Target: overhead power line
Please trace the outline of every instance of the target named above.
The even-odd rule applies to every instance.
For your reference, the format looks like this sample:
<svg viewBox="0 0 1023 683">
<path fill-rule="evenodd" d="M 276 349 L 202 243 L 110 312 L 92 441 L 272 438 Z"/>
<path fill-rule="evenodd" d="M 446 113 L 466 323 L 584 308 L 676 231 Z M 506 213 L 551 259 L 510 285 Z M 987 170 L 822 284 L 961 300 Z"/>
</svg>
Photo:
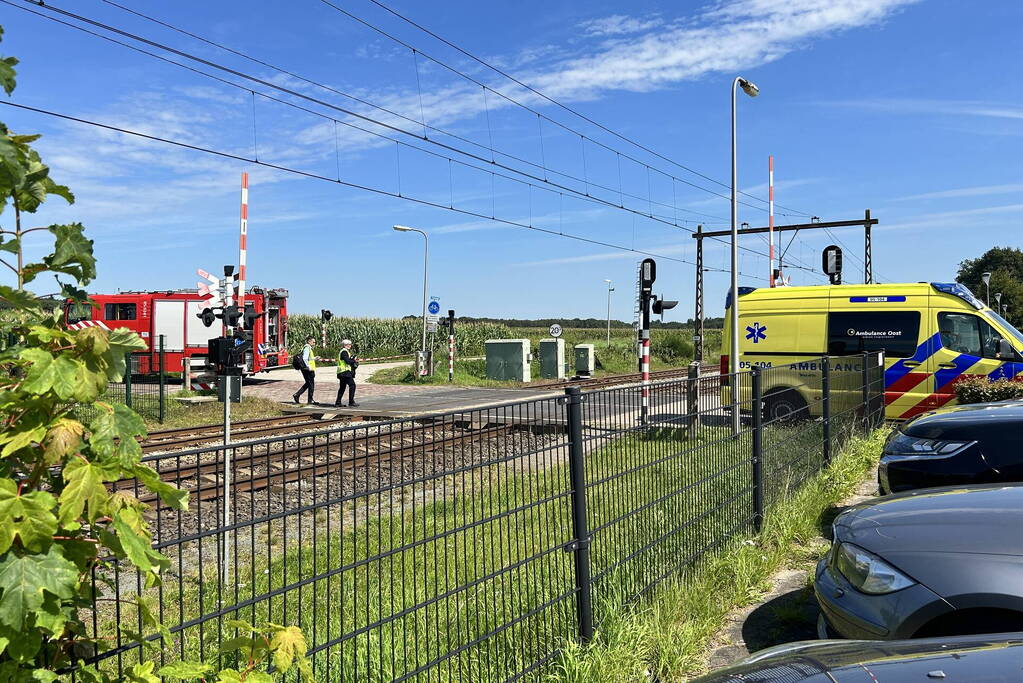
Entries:
<svg viewBox="0 0 1023 683">
<path fill-rule="evenodd" d="M 613 136 L 670 164 L 722 187 L 730 189 L 730 185 L 706 175 L 686 165 L 672 159 L 606 126 L 577 110 L 551 97 L 517 78 L 504 70 L 481 58 L 435 32 L 377 0 L 369 1 L 394 16 L 455 50 L 550 103 Z M 336 5 L 329 0 L 319 1 L 384 35 L 395 42 L 408 46 L 405 42 Z M 470 76 L 421 52 L 425 57 L 473 82 L 478 82 Z M 776 207 L 801 215 L 809 217 L 811 214 L 775 203 Z M 769 201 L 740 190 L 739 194 L 764 203 Z M 521 103 L 515 102 L 524 108 L 532 110 Z M 552 120 L 557 125 L 564 125 Z"/>
<path fill-rule="evenodd" d="M 252 164 L 309 178 L 320 180 L 355 189 L 486 220 L 513 227 L 525 229 L 609 248 L 691 265 L 696 264 L 685 259 L 620 245 L 566 232 L 524 223 L 447 205 L 408 195 L 403 195 L 383 189 L 329 177 L 316 173 L 260 160 L 242 155 L 169 138 L 158 136 L 127 128 L 27 105 L 0 100 L 0 104 L 11 107 L 102 129 L 219 157 Z M 763 279 L 756 275 L 743 273 L 744 277 Z"/>
<path fill-rule="evenodd" d="M 0 0 L 3 3 L 31 13 L 40 17 L 83 32 L 235 88 L 308 113 L 333 122 L 426 154 L 513 182 L 519 183 L 531 189 L 538 189 L 561 196 L 569 195 L 577 199 L 625 211 L 676 228 L 690 231 L 668 216 L 645 212 L 606 200 L 591 194 L 584 194 L 573 188 L 523 173 L 517 169 L 501 165 L 434 141 L 429 142 L 476 159 L 492 166 L 498 166 L 558 189 L 554 190 L 535 184 L 429 150 L 343 120 L 336 119 L 314 110 L 252 89 L 111 37 L 13 3 L 8 0 Z M 195 61 L 273 89 L 355 116 L 362 120 L 409 136 L 417 140 L 423 140 L 420 136 L 397 127 L 345 109 L 202 58 L 105 24 L 81 17 L 80 20 L 123 36 Z M 78 15 L 50 6 L 46 7 L 79 20 Z M 757 254 L 755 250 L 740 246 L 742 250 Z M 672 205 L 652 202 L 668 208 L 677 208 Z M 258 159 L 258 151 L 254 151 L 254 159 Z M 400 190 L 395 196 L 401 196 Z"/>
<path fill-rule="evenodd" d="M 616 192 L 614 188 L 597 185 L 585 179 L 578 178 L 536 162 L 493 147 L 492 143 L 488 146 L 450 131 L 427 123 L 425 119 L 417 120 L 409 116 L 301 75 L 265 61 L 239 50 L 202 36 L 111 0 L 100 0 L 111 6 L 209 45 L 280 72 L 303 82 L 350 99 L 354 101 L 423 127 L 424 133 L 420 138 L 429 140 L 426 130 L 434 131 L 465 143 L 506 157 L 545 172 L 552 171 L 567 178 L 612 192 Z M 488 91 L 534 115 L 587 141 L 672 180 L 727 200 L 728 196 L 676 176 L 621 151 L 613 148 L 538 111 L 495 89 L 452 66 L 428 54 L 379 27 L 332 3 L 324 2 L 330 7 L 411 51 L 414 58 L 419 55 L 481 88 L 485 99 Z M 676 165 L 717 184 L 728 187 L 721 183 L 681 165 Z M 799 215 L 810 215 L 779 205 L 775 205 Z M 762 202 L 767 201 L 742 191 L 743 195 Z M 740 202 L 749 208 L 764 211 L 764 208 Z M 634 199 L 647 201 L 649 199 L 633 195 L 627 195 Z M 688 213 L 707 215 L 688 209 L 679 209 Z M 617 192 L 622 195 L 620 187 Z M 418 66 L 416 73 L 418 82 Z"/>
</svg>

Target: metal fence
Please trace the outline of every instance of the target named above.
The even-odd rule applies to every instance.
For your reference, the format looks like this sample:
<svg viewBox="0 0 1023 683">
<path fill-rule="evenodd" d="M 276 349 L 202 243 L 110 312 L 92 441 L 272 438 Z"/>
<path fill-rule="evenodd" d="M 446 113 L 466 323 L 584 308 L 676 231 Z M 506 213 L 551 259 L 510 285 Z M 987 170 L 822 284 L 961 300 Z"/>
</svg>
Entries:
<svg viewBox="0 0 1023 683">
<path fill-rule="evenodd" d="M 162 477 L 192 491 L 190 510 L 178 514 L 153 499 L 149 519 L 159 548 L 172 562 L 160 587 L 144 589 L 138 573 L 120 566 L 97 578 L 95 608 L 89 616 L 91 635 L 113 646 L 93 659 L 113 675 L 139 660 L 203 659 L 227 667 L 233 655 L 218 655 L 221 645 L 238 634 L 227 620 L 300 625 L 306 635 L 317 681 L 487 680 L 532 679 L 547 673 L 568 641 L 590 638 L 608 613 L 674 579 L 710 551 L 735 538 L 754 533 L 773 506 L 821 468 L 853 434 L 868 431 L 883 421 L 883 364 L 877 355 L 838 359 L 804 359 L 785 366 L 654 383 L 644 412 L 642 390 L 635 385 L 582 393 L 575 387 L 560 396 L 419 418 L 234 444 L 230 449 L 208 448 L 146 456 Z M 170 628 L 170 640 L 150 636 L 155 648 L 141 648 L 128 634 L 144 630 L 140 599 Z M 148 499 L 133 480 L 117 485 Z M 783 396 L 797 410 L 782 414 Z"/>
<path fill-rule="evenodd" d="M 125 354 L 126 371 L 122 382 L 110 382 L 100 401 L 123 403 L 144 417 L 163 423 L 166 412 L 167 377 L 164 371 L 165 365 L 164 336 L 160 335 L 154 349 Z"/>
</svg>

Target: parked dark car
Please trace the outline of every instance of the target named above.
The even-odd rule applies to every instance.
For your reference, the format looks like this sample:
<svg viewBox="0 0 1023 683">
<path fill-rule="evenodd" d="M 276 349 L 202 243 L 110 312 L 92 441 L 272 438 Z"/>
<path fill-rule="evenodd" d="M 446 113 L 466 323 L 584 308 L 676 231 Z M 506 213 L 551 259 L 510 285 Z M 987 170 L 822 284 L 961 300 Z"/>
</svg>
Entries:
<svg viewBox="0 0 1023 683">
<path fill-rule="evenodd" d="M 1023 482 L 1023 400 L 997 402 L 956 406 L 926 412 L 904 423 L 889 436 L 878 470 L 879 490 L 884 494 L 920 488 L 1007 482 Z"/>
<path fill-rule="evenodd" d="M 922 682 L 930 680 L 967 681 L 1019 681 L 1023 667 L 1023 633 L 1010 633 L 993 636 L 969 636 L 907 640 L 890 642 L 868 641 L 803 641 L 762 650 L 740 663 L 697 679 L 693 683 L 757 682 L 867 683 Z"/>
<path fill-rule="evenodd" d="M 832 548 L 817 566 L 814 591 L 822 613 L 818 628 L 821 638 L 834 634 L 853 639 L 893 639 L 1017 631 L 1023 631 L 1023 485 L 988 485 L 962 488 L 923 489 L 885 497 L 851 507 L 834 519 Z"/>
</svg>

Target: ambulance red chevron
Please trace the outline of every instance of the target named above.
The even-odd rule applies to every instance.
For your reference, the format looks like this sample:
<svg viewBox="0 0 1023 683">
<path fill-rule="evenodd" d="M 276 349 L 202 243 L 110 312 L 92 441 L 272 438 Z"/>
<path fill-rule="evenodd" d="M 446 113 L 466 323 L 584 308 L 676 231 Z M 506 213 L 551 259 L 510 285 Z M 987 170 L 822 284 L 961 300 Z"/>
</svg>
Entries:
<svg viewBox="0 0 1023 683">
<path fill-rule="evenodd" d="M 115 294 L 96 294 L 89 296 L 95 306 L 65 303 L 65 320 L 69 328 L 95 326 L 107 329 L 128 328 L 138 333 L 146 343 L 148 355 L 140 360 L 139 372 L 145 373 L 159 367 L 154 355 L 158 352 L 158 338 L 163 334 L 166 372 L 182 372 L 184 358 L 195 358 L 194 365 L 204 364 L 210 338 L 221 336 L 223 328 L 219 319 L 208 329 L 195 315 L 208 305 L 196 290 L 126 292 Z M 253 350 L 247 358 L 246 373 L 251 374 L 288 364 L 287 343 L 287 289 L 266 289 L 256 286 L 247 291 L 245 301 L 254 305 L 256 312 L 262 315 L 256 321 L 253 332 Z"/>
<path fill-rule="evenodd" d="M 794 408 L 820 415 L 820 392 L 812 389 L 815 383 L 798 379 L 801 371 L 808 377 L 818 369 L 800 366 L 822 356 L 840 357 L 884 350 L 886 416 L 891 419 L 906 419 L 925 411 L 955 402 L 953 384 L 960 378 L 977 376 L 1023 380 L 1023 334 L 972 294 L 967 287 L 957 283 L 912 283 L 904 284 L 847 285 L 763 288 L 739 288 L 740 370 L 754 366 L 791 368 L 791 373 L 765 373 L 764 393 L 766 401 L 786 399 Z M 728 354 L 731 331 L 727 314 L 721 352 Z M 837 371 L 861 371 L 855 358 Z M 731 401 L 728 388 L 721 398 Z"/>
</svg>

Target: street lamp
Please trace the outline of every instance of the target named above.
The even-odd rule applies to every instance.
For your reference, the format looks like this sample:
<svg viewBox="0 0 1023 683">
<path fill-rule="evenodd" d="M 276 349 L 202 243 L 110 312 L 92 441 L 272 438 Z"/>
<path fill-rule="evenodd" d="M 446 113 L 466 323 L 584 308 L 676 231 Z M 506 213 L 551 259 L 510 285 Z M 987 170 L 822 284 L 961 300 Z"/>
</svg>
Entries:
<svg viewBox="0 0 1023 683">
<path fill-rule="evenodd" d="M 996 312 L 1000 311 L 1002 294 L 1003 293 L 999 292 L 995 294 L 996 304 Z"/>
<path fill-rule="evenodd" d="M 416 232 L 424 236 L 424 264 L 423 287 L 422 322 L 422 331 L 421 350 L 425 355 L 426 349 L 426 322 L 428 282 L 428 236 L 426 232 L 422 230 L 410 227 L 399 225 L 394 225 L 393 230 L 401 232 Z"/>
<path fill-rule="evenodd" d="M 741 87 L 744 92 L 751 97 L 756 97 L 760 90 L 755 84 L 741 77 L 736 77 L 733 81 L 731 91 L 732 136 L 731 141 L 732 166 L 731 205 L 731 276 L 730 280 L 731 302 L 731 322 L 730 369 L 734 376 L 730 384 L 732 391 L 732 412 L 733 432 L 737 435 L 740 427 L 740 418 L 737 393 L 739 357 L 738 270 L 738 234 L 737 167 L 737 128 L 736 123 L 737 87 Z"/>
<path fill-rule="evenodd" d="M 610 348 L 610 328 L 611 306 L 611 294 L 614 290 L 613 283 L 609 278 L 604 280 L 608 285 L 607 319 L 607 348 Z"/>
<path fill-rule="evenodd" d="M 990 284 L 991 272 L 985 272 L 981 274 L 981 278 L 986 288 L 986 303 L 989 308 L 990 306 Z"/>
</svg>

